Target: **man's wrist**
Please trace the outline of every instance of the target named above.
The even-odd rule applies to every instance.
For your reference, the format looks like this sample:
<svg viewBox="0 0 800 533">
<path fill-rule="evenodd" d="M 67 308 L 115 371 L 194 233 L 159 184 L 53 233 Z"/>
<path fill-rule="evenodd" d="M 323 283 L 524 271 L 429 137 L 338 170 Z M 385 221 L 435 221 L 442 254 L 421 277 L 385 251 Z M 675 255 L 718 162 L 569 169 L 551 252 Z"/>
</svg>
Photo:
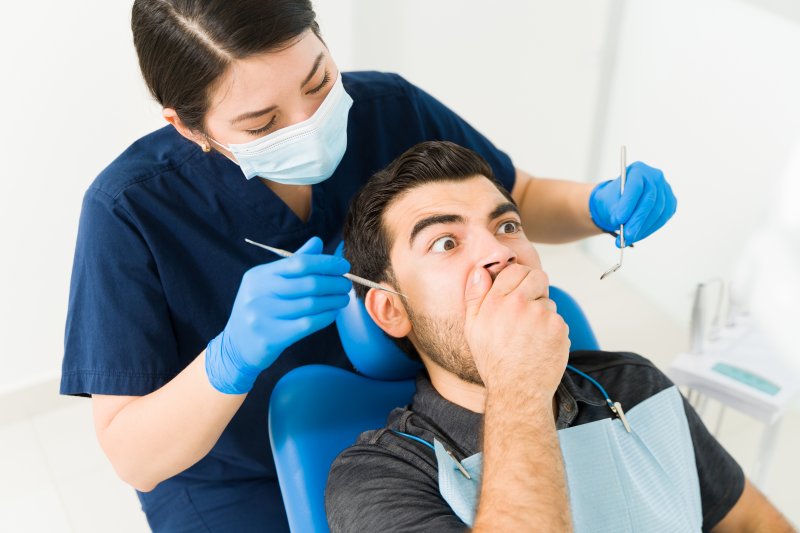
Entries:
<svg viewBox="0 0 800 533">
<path fill-rule="evenodd" d="M 535 415 L 540 412 L 548 417 L 552 416 L 552 407 L 553 393 L 548 393 L 545 388 L 529 382 L 518 376 L 508 381 L 495 381 L 491 387 L 486 386 L 486 409 L 487 413 L 494 406 L 501 411 L 509 410 L 508 415 L 512 417 L 515 412 L 523 412 L 526 417 Z"/>
</svg>

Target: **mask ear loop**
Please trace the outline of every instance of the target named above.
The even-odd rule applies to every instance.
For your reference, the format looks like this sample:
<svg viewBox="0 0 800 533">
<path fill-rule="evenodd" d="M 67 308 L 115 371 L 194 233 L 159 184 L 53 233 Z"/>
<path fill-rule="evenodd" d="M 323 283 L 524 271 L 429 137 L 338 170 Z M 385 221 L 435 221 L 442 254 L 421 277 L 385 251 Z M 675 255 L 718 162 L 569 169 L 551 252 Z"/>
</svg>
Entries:
<svg viewBox="0 0 800 533">
<path fill-rule="evenodd" d="M 205 134 L 206 143 L 200 146 L 205 153 L 212 151 L 210 142 L 218 146 L 218 150 L 221 148 L 227 152 L 231 151 L 229 147 L 217 141 L 213 138 Z M 232 162 L 237 165 L 240 163 L 233 157 L 222 151 L 219 151 L 219 153 L 226 157 Z"/>
</svg>

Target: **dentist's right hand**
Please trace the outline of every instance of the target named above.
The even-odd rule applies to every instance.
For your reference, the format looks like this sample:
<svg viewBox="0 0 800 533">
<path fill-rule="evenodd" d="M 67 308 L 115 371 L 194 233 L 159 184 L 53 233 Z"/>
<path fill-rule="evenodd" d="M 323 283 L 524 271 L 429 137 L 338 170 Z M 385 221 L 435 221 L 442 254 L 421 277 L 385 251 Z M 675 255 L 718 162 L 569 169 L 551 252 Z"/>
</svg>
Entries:
<svg viewBox="0 0 800 533">
<path fill-rule="evenodd" d="M 260 372 L 269 367 L 286 348 L 301 339 L 331 324 L 340 309 L 347 305 L 352 283 L 341 275 L 349 271 L 351 265 L 343 258 L 322 254 L 322 241 L 317 237 L 312 237 L 293 256 L 251 268 L 243 276 L 228 322 L 223 331 L 208 344 L 205 355 L 205 369 L 210 382 L 218 391 L 228 394 L 243 394 L 249 392 Z"/>
</svg>

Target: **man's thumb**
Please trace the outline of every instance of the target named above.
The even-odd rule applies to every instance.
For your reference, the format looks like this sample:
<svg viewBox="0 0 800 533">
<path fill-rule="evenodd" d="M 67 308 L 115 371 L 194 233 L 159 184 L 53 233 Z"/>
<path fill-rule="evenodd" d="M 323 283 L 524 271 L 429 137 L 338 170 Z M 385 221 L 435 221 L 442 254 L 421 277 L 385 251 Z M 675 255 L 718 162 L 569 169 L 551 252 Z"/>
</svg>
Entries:
<svg viewBox="0 0 800 533">
<path fill-rule="evenodd" d="M 468 318 L 474 317 L 477 313 L 485 297 L 492 285 L 492 281 L 491 276 L 485 268 L 478 266 L 473 269 L 468 278 L 465 293 L 466 313 Z"/>
</svg>

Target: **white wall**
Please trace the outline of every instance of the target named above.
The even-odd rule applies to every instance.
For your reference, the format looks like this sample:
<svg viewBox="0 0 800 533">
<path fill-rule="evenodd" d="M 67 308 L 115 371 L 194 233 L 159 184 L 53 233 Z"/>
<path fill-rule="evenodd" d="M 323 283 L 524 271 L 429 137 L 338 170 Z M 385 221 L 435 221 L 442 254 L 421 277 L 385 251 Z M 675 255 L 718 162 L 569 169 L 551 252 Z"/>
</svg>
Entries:
<svg viewBox="0 0 800 533">
<path fill-rule="evenodd" d="M 692 286 L 711 277 L 730 277 L 750 234 L 762 225 L 775 205 L 776 187 L 782 183 L 791 151 L 800 136 L 800 20 L 781 7 L 779 2 L 730 0 L 676 1 L 640 0 L 624 3 L 618 51 L 607 109 L 607 120 L 599 142 L 598 174 L 618 174 L 618 145 L 627 143 L 629 161 L 642 160 L 663 168 L 679 200 L 677 214 L 667 227 L 626 254 L 625 267 L 615 276 L 622 276 L 677 320 L 688 322 Z M 598 237 L 588 247 L 611 266 L 617 255 L 607 240 Z"/>
<path fill-rule="evenodd" d="M 597 95 L 604 59 L 609 0 L 586 2 L 555 2 L 543 0 L 508 0 L 492 3 L 481 0 L 408 0 L 401 2 L 390 0 L 355 0 L 356 34 L 355 68 L 398 72 L 448 105 L 501 148 L 510 154 L 516 165 L 538 175 L 585 179 L 594 128 Z"/>
<path fill-rule="evenodd" d="M 135 138 L 161 124 L 159 112 L 149 99 L 139 75 L 129 28 L 130 8 L 129 3 L 97 0 L 70 2 L 47 0 L 40 2 L 5 2 L 0 23 L 0 49 L 3 81 L 0 92 L 3 109 L 3 126 L 0 130 L 0 149 L 3 168 L 0 172 L 0 239 L 3 251 L 0 266 L 0 338 L 4 339 L 0 357 L 0 392 L 52 377 L 60 371 L 69 277 L 82 195 L 92 178 Z"/>
</svg>

